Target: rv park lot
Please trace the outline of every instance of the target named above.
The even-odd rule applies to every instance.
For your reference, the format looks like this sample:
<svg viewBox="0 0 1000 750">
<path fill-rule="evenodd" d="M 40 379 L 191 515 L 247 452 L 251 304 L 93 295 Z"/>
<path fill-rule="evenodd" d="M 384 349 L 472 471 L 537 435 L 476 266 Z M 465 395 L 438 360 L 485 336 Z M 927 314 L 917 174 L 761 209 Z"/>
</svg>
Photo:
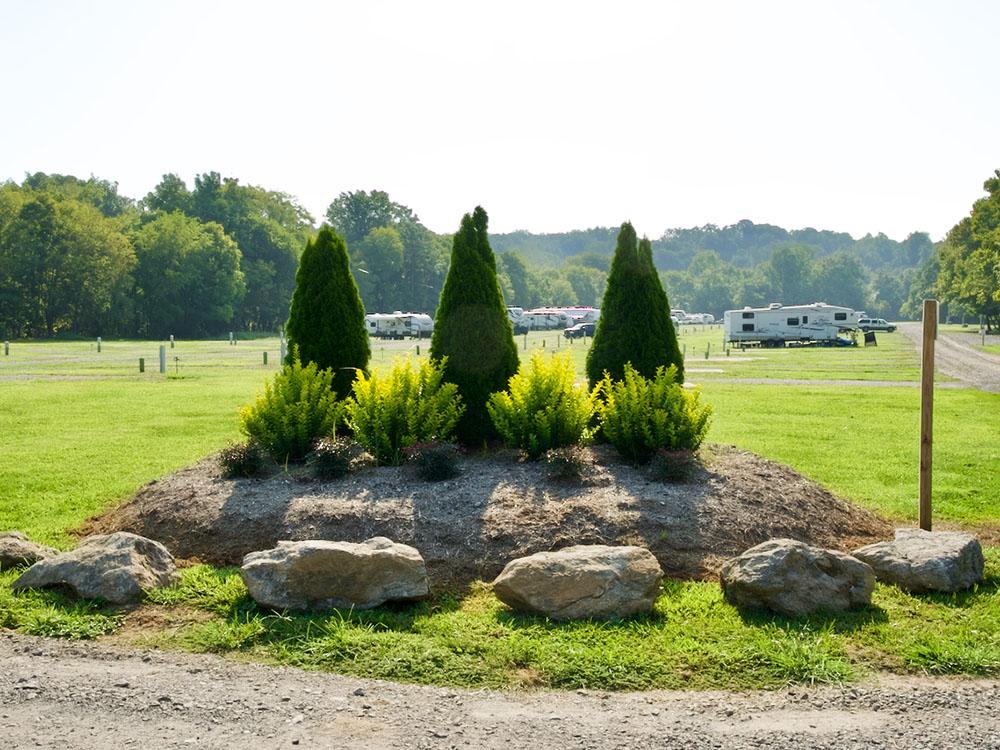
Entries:
<svg viewBox="0 0 1000 750">
<path fill-rule="evenodd" d="M 723 603 L 715 583 L 668 582 L 652 616 L 627 623 L 557 625 L 533 618 L 511 617 L 486 588 L 409 607 L 332 615 L 276 616 L 253 607 L 235 570 L 187 567 L 180 588 L 155 594 L 153 604 L 132 614 L 71 601 L 57 593 L 11 594 L 12 573 L 0 575 L 0 625 L 36 635 L 110 638 L 118 643 L 236 654 L 242 657 L 369 677 L 450 685 L 503 687 L 522 685 L 604 689 L 767 687 L 797 682 L 840 682 L 881 670 L 972 675 L 1000 674 L 1000 555 L 990 547 L 986 583 L 967 595 L 915 597 L 878 585 L 871 610 L 839 618 L 742 617 Z M 225 341 L 179 342 L 168 353 L 168 374 L 157 373 L 157 342 L 104 342 L 100 354 L 92 342 L 12 343 L 10 357 L 0 359 L 0 450 L 0 527 L 20 529 L 42 542 L 71 547 L 73 529 L 90 516 L 128 497 L 145 483 L 194 462 L 238 437 L 237 412 L 276 370 L 278 340 L 260 339 L 229 346 Z M 909 526 L 915 522 L 917 491 L 918 363 L 914 345 L 900 334 L 879 335 L 879 347 L 840 349 L 793 349 L 723 352 L 720 328 L 685 328 L 680 341 L 687 349 L 688 377 L 716 409 L 709 442 L 736 444 L 789 465 L 845 497 Z M 985 393 L 940 377 L 935 424 L 935 519 L 942 526 L 974 527 L 989 545 L 1000 542 L 1000 436 L 994 428 L 1000 415 L 1000 394 Z M 581 377 L 587 342 L 566 343 L 556 331 L 517 337 L 522 351 L 569 351 Z M 427 356 L 427 340 L 373 343 L 373 367 L 383 367 L 404 354 Z M 146 358 L 146 373 L 138 374 L 138 357 Z"/>
</svg>

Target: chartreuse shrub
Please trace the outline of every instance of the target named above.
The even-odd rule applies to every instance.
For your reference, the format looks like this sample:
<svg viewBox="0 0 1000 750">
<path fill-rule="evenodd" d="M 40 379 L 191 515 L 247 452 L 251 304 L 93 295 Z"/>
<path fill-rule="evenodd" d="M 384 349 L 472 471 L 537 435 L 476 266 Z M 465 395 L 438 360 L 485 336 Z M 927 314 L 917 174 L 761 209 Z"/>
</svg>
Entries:
<svg viewBox="0 0 1000 750">
<path fill-rule="evenodd" d="M 271 381 L 265 383 L 264 391 L 255 402 L 241 411 L 242 432 L 259 444 L 279 463 L 302 460 L 312 448 L 317 439 L 334 435 L 338 423 L 342 420 L 344 408 L 333 389 L 334 375 L 330 369 L 319 369 L 314 361 L 304 366 L 295 355 L 291 363 L 285 366 Z"/>
<path fill-rule="evenodd" d="M 354 387 L 354 397 L 347 403 L 348 424 L 353 429 L 355 438 L 381 464 L 399 465 L 405 460 L 404 449 L 414 444 L 435 441 L 446 441 L 453 437 L 457 425 L 465 409 L 456 384 L 442 382 L 446 362 L 428 360 L 415 367 L 411 359 L 407 358 L 396 362 L 388 375 L 360 373 Z"/>
<path fill-rule="evenodd" d="M 315 363 L 319 369 L 333 370 L 333 390 L 345 397 L 349 395 L 357 370 L 366 370 L 370 357 L 370 347 L 364 321 L 364 310 L 356 283 L 350 271 L 347 249 L 343 239 L 327 226 L 323 226 L 315 239 L 308 241 L 300 259 L 286 328 L 289 344 L 295 346 L 302 363 Z M 291 364 L 294 358 L 290 348 L 286 364 Z"/>
<path fill-rule="evenodd" d="M 630 223 L 625 222 L 619 232 L 592 346 L 587 356 L 586 369 L 591 387 L 595 386 L 607 373 L 615 380 L 623 379 L 626 363 L 630 363 L 637 372 L 647 378 L 654 378 L 657 368 L 675 365 L 677 372 L 677 381 L 683 383 L 684 363 L 670 316 L 669 302 L 653 262 L 651 243 L 647 239 L 637 242 L 636 232 Z"/>
<path fill-rule="evenodd" d="M 676 367 L 659 367 L 652 378 L 643 377 L 629 364 L 625 364 L 623 380 L 613 380 L 607 373 L 598 386 L 598 413 L 601 433 L 623 456 L 637 464 L 645 463 L 660 449 L 671 451 L 694 451 L 700 446 L 708 431 L 711 406 L 700 403 L 698 391 L 686 391 L 678 381 Z"/>
<path fill-rule="evenodd" d="M 460 443 L 477 448 L 496 434 L 486 407 L 491 394 L 503 389 L 518 369 L 518 357 L 511 327 L 496 274 L 496 261 L 487 237 L 487 214 L 480 206 L 470 215 L 466 213 L 454 238 L 450 265 L 437 310 L 431 345 L 431 357 L 443 361 L 446 380 L 457 385 L 466 410 L 457 427 L 456 433 Z"/>
<path fill-rule="evenodd" d="M 568 354 L 550 357 L 538 352 L 509 381 L 507 390 L 495 393 L 490 397 L 487 408 L 494 425 L 506 444 L 526 451 L 530 459 L 537 459 L 550 449 L 576 444 L 583 438 L 594 412 L 594 399 L 586 389 L 575 385 L 575 371 Z"/>
</svg>

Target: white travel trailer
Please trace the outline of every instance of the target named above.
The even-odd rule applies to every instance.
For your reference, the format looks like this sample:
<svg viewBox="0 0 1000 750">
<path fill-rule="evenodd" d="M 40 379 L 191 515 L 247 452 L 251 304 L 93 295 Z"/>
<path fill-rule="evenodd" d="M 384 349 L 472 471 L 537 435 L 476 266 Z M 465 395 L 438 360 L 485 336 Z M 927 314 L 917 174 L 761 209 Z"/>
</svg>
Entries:
<svg viewBox="0 0 1000 750">
<path fill-rule="evenodd" d="M 522 321 L 529 330 L 562 330 L 574 323 L 571 317 L 561 309 L 551 308 L 538 308 L 524 312 Z"/>
<path fill-rule="evenodd" d="M 369 336 L 376 338 L 401 339 L 408 337 L 422 338 L 431 336 L 433 329 L 433 320 L 428 314 L 396 311 L 392 313 L 373 313 L 365 315 L 365 323 Z"/>
<path fill-rule="evenodd" d="M 782 347 L 788 342 L 804 343 L 815 342 L 834 345 L 843 342 L 852 343 L 840 338 L 839 334 L 856 330 L 863 313 L 849 308 L 817 302 L 812 304 L 785 306 L 775 302 L 765 308 L 744 307 L 740 310 L 729 310 L 724 313 L 724 329 L 725 341 L 738 346 L 755 345 L 770 347 Z"/>
</svg>

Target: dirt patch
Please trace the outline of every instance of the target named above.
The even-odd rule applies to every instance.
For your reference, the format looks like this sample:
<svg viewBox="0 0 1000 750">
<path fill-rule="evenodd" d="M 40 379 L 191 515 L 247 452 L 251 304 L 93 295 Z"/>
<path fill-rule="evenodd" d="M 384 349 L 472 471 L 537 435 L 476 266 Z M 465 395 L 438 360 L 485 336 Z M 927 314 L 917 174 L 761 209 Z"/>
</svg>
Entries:
<svg viewBox="0 0 1000 750">
<path fill-rule="evenodd" d="M 130 501 L 84 524 L 83 534 L 127 530 L 161 541 L 177 556 L 222 565 L 237 565 L 248 552 L 273 547 L 279 540 L 326 539 L 357 541 L 380 535 L 418 548 L 424 557 L 435 588 L 460 588 L 477 579 L 492 580 L 511 558 L 576 544 L 637 544 L 650 548 L 669 577 L 713 578 L 724 560 L 770 538 L 788 537 L 845 551 L 892 534 L 888 521 L 846 502 L 789 468 L 734 447 L 716 446 L 701 451 L 704 465 L 689 484 L 666 484 L 650 479 L 645 472 L 621 461 L 607 445 L 586 450 L 589 476 L 583 485 L 565 485 L 548 479 L 544 463 L 520 461 L 508 452 L 463 458 L 461 477 L 438 483 L 421 482 L 409 467 L 368 468 L 333 482 L 313 482 L 282 471 L 266 479 L 223 479 L 213 456 L 141 489 Z"/>
<path fill-rule="evenodd" d="M 205 611 L 183 606 L 169 606 L 143 604 L 127 613 L 121 627 L 101 639 L 106 642 L 122 645 L 130 645 L 134 643 L 147 641 L 152 635 L 173 631 L 178 631 L 188 626 L 209 621 L 215 616 Z"/>
</svg>

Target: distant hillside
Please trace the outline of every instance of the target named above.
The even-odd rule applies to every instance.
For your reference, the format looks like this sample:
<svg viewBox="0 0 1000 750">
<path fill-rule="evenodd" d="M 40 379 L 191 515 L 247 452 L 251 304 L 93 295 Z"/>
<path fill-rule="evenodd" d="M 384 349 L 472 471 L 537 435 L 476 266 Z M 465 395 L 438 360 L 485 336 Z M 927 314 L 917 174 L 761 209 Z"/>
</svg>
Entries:
<svg viewBox="0 0 1000 750">
<path fill-rule="evenodd" d="M 725 261 L 741 267 L 750 267 L 768 259 L 777 247 L 804 246 L 813 249 L 818 257 L 843 251 L 856 256 L 867 269 L 875 271 L 916 268 L 933 253 L 934 245 L 928 234 L 916 231 L 900 243 L 880 233 L 856 239 L 847 233 L 809 228 L 795 230 L 744 220 L 735 224 L 721 227 L 714 225 L 685 229 L 670 229 L 653 242 L 655 263 L 662 270 L 685 270 L 698 251 L 713 250 Z M 531 264 L 558 266 L 568 257 L 589 253 L 609 256 L 613 253 L 617 228 L 596 227 L 592 229 L 550 234 L 534 234 L 524 231 L 490 236 L 491 245 L 496 252 L 517 251 Z"/>
</svg>

